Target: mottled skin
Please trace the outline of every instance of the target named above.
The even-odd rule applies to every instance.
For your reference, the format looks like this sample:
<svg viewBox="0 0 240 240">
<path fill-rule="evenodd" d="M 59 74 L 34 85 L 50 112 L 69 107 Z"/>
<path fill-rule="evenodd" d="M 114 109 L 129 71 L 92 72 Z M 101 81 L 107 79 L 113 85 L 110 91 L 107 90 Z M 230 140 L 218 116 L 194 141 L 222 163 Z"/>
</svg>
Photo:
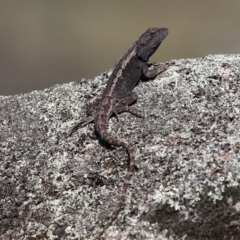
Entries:
<svg viewBox="0 0 240 240">
<path fill-rule="evenodd" d="M 96 131 L 103 140 L 112 145 L 122 147 L 127 151 L 129 158 L 129 165 L 127 175 L 122 190 L 119 201 L 111 218 L 97 237 L 98 239 L 112 223 L 114 221 L 118 214 L 124 201 L 128 186 L 134 171 L 134 151 L 127 143 L 108 133 L 107 129 L 108 121 L 113 114 L 117 115 L 122 112 L 129 112 L 137 116 L 142 117 L 141 113 L 131 105 L 137 100 L 137 94 L 132 91 L 141 78 L 148 79 L 152 79 L 165 70 L 168 65 L 160 65 L 150 70 L 148 62 L 150 56 L 155 52 L 168 33 L 168 29 L 164 28 L 149 28 L 146 32 L 142 34 L 123 57 L 118 61 L 105 89 L 104 89 L 101 100 L 99 102 L 88 109 L 88 117 L 80 121 L 70 129 L 68 136 L 72 133 L 75 128 L 79 125 L 85 126 L 89 123 L 94 121 Z"/>
</svg>

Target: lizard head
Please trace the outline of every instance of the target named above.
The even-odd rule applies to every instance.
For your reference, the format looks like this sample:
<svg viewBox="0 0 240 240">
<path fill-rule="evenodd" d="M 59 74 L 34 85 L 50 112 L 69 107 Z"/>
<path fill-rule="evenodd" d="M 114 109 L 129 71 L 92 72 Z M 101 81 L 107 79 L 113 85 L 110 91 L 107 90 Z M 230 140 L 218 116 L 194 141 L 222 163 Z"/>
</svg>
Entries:
<svg viewBox="0 0 240 240">
<path fill-rule="evenodd" d="M 166 37 L 168 34 L 168 29 L 166 28 L 148 28 L 146 32 L 141 35 L 137 41 L 137 57 L 141 59 L 142 61 L 147 62 L 151 56 L 157 49 L 161 43 Z"/>
</svg>

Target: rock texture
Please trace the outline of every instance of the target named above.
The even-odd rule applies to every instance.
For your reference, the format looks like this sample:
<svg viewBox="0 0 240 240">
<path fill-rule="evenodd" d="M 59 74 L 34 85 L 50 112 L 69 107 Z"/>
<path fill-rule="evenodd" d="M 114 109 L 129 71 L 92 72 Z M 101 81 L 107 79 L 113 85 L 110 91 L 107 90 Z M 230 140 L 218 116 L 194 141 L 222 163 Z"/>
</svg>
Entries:
<svg viewBox="0 0 240 240">
<path fill-rule="evenodd" d="M 211 55 L 203 58 L 172 61 L 173 65 L 155 80 L 141 83 L 134 89 L 140 97 L 136 105 L 144 111 L 145 119 L 138 118 L 125 112 L 119 116 L 119 122 L 113 117 L 109 123 L 109 130 L 135 147 L 137 168 L 133 177 L 123 209 L 113 224 L 106 232 L 102 239 L 240 239 L 240 67 L 240 55 Z M 104 88 L 111 70 L 93 79 L 86 79 L 22 95 L 0 97 L 0 235 L 0 239 L 8 240 L 13 239 L 29 240 L 38 239 L 93 239 L 111 215 L 118 201 L 119 193 L 127 171 L 127 155 L 124 149 L 108 146 L 95 135 L 93 125 L 80 128 L 67 139 L 66 134 L 71 126 L 80 118 L 84 116 L 86 105 L 97 97 Z"/>
</svg>

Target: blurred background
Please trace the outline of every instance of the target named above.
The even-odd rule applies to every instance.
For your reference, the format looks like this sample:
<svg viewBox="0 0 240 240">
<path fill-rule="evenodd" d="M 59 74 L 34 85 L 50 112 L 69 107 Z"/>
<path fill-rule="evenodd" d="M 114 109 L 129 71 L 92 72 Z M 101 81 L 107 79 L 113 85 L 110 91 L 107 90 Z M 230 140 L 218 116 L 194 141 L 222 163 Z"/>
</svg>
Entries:
<svg viewBox="0 0 240 240">
<path fill-rule="evenodd" d="M 0 1 L 0 95 L 12 95 L 47 88 L 57 84 L 80 80 L 82 78 L 92 78 L 113 67 L 116 62 L 128 49 L 133 42 L 149 27 L 169 27 L 169 34 L 150 61 L 163 62 L 173 59 L 203 57 L 209 54 L 221 54 L 240 53 L 240 0 L 227 1 L 223 0 L 214 1 L 204 0 L 183 0 L 179 1 L 169 0 L 148 1 L 138 0 L 124 1 L 105 0 L 100 1 L 68 0 L 43 0 L 39 1 L 25 0 Z"/>
</svg>

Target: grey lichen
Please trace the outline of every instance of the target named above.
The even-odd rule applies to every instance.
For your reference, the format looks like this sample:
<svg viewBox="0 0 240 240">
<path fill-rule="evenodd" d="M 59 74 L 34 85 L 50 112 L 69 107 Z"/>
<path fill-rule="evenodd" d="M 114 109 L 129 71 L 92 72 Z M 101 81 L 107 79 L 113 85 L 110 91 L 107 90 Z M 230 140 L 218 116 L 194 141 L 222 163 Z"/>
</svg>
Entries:
<svg viewBox="0 0 240 240">
<path fill-rule="evenodd" d="M 212 55 L 199 59 L 174 60 L 168 70 L 152 81 L 140 82 L 135 91 L 139 96 L 136 106 L 142 110 L 147 118 L 141 119 L 126 113 L 121 114 L 119 123 L 113 117 L 109 123 L 109 130 L 132 145 L 135 150 L 137 168 L 131 182 L 124 207 L 117 219 L 105 234 L 106 239 L 143 239 L 239 239 L 240 233 L 240 175 L 240 55 Z M 127 168 L 127 156 L 124 149 L 109 147 L 95 135 L 93 125 L 80 128 L 70 137 L 66 138 L 67 131 L 79 118 L 84 116 L 86 105 L 94 100 L 100 94 L 106 83 L 111 70 L 91 80 L 84 79 L 80 81 L 52 87 L 43 91 L 35 91 L 28 94 L 0 97 L 1 116 L 0 121 L 0 177 L 1 181 L 0 192 L 0 239 L 93 239 L 110 216 L 118 201 L 118 195 L 125 177 Z"/>
</svg>

